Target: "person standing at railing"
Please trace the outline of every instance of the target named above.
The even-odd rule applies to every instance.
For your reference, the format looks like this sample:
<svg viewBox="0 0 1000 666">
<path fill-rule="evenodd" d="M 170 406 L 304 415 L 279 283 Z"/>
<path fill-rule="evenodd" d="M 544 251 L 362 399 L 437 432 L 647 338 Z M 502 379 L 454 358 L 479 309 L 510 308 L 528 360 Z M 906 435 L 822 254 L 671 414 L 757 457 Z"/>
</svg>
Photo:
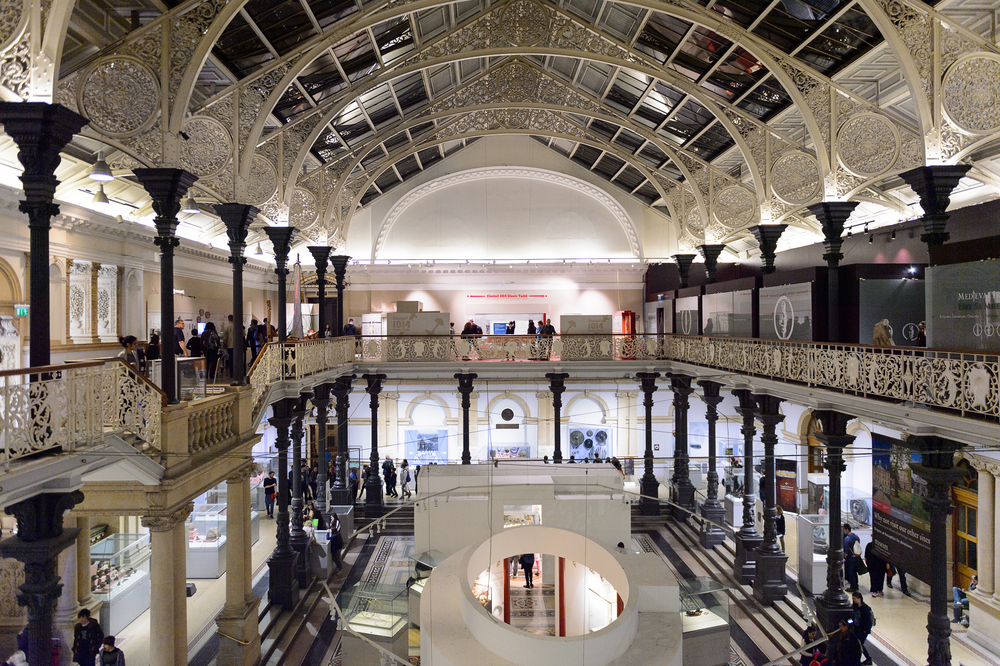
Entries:
<svg viewBox="0 0 1000 666">
<path fill-rule="evenodd" d="M 217 366 L 220 355 L 221 343 L 221 339 L 213 322 L 208 322 L 206 325 L 201 337 L 201 346 L 207 361 L 207 372 L 210 379 L 217 380 L 218 376 L 218 370 Z"/>
<path fill-rule="evenodd" d="M 540 328 L 539 333 L 542 339 L 542 344 L 541 355 L 545 360 L 549 360 L 551 356 L 552 346 L 552 339 L 556 332 L 555 328 L 551 323 L 551 319 L 546 319 L 544 324 Z"/>
<path fill-rule="evenodd" d="M 150 361 L 161 359 L 160 341 L 160 336 L 154 332 L 150 337 L 149 341 L 146 347 L 145 354 L 147 362 Z"/>
<path fill-rule="evenodd" d="M 174 352 L 176 357 L 184 357 L 188 356 L 188 351 L 184 335 L 184 321 L 182 318 L 178 318 L 175 323 L 174 333 L 175 347 Z"/>
<path fill-rule="evenodd" d="M 136 345 L 137 339 L 134 335 L 130 335 L 123 337 L 119 337 L 119 341 L 123 348 L 123 351 L 118 354 L 118 357 L 122 359 L 127 363 L 137 369 L 138 369 L 138 358 L 136 352 Z"/>
<path fill-rule="evenodd" d="M 257 319 L 253 318 L 248 329 L 246 337 L 246 346 L 251 354 L 251 366 L 254 362 L 259 352 L 257 341 L 258 339 L 258 323 Z"/>
</svg>

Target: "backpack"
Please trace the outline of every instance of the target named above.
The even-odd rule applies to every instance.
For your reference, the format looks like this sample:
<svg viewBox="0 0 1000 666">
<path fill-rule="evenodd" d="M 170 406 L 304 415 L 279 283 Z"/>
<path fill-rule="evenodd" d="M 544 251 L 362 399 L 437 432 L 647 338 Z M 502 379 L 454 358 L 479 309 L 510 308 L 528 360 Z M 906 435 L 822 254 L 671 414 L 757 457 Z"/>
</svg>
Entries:
<svg viewBox="0 0 1000 666">
<path fill-rule="evenodd" d="M 407 469 L 406 478 L 406 482 L 409 483 L 411 482 L 411 477 L 409 472 Z"/>
<path fill-rule="evenodd" d="M 219 350 L 220 346 L 220 338 L 217 332 L 212 331 L 208 337 L 207 344 L 207 350 L 214 352 Z"/>
</svg>

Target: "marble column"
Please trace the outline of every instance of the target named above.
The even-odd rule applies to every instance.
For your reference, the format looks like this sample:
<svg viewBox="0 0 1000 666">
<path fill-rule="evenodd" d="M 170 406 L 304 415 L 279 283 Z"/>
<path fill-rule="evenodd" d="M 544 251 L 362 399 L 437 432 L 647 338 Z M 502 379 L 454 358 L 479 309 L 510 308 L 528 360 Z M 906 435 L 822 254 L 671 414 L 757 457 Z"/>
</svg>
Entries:
<svg viewBox="0 0 1000 666">
<path fill-rule="evenodd" d="M 349 454 L 349 415 L 350 395 L 352 388 L 352 383 L 357 376 L 352 374 L 338 377 L 333 385 L 333 393 L 336 399 L 337 435 L 336 439 L 337 445 L 335 460 L 335 477 L 333 485 L 332 498 L 332 504 L 353 506 L 356 498 L 351 496 L 348 480 L 348 472 L 346 468 Z"/>
<path fill-rule="evenodd" d="M 269 424 L 276 428 L 276 438 L 277 460 L 276 465 L 277 491 L 275 519 L 276 525 L 276 548 L 268 560 L 269 572 L 269 599 L 274 604 L 290 610 L 296 605 L 299 595 L 299 582 L 295 574 L 298 564 L 298 554 L 291 548 L 288 503 L 289 494 L 288 479 L 288 450 L 290 443 L 290 429 L 293 419 L 291 415 L 296 399 L 284 399 L 272 405 L 273 415 L 269 420 Z"/>
<path fill-rule="evenodd" d="M 659 482 L 654 475 L 654 460 L 652 423 L 653 393 L 657 390 L 656 379 L 660 377 L 660 373 L 654 372 L 639 372 L 634 376 L 639 380 L 644 397 L 643 403 L 645 411 L 645 417 L 644 430 L 645 434 L 644 471 L 640 481 L 640 490 L 641 496 L 639 502 L 641 515 L 648 516 L 660 516 L 660 509 L 658 496 Z"/>
<path fill-rule="evenodd" d="M 776 601 L 785 597 L 787 593 L 787 586 L 785 574 L 786 554 L 782 552 L 777 540 L 776 523 L 776 470 L 774 450 L 777 442 L 776 426 L 784 420 L 784 416 L 779 412 L 780 398 L 767 395 L 756 395 L 757 410 L 755 416 L 762 423 L 763 429 L 761 439 L 764 449 L 764 471 L 762 478 L 765 488 L 764 530 L 763 541 L 757 552 L 753 589 L 755 598 L 764 605 L 771 605 Z"/>
<path fill-rule="evenodd" d="M 983 595 L 992 595 L 995 590 L 995 520 L 996 506 L 994 502 L 995 490 L 995 477 L 990 468 L 996 465 L 975 465 L 978 471 L 977 541 L 984 546 L 977 549 L 977 572 L 979 580 L 977 591 Z"/>
<path fill-rule="evenodd" d="M 691 384 L 692 377 L 681 375 L 671 374 L 670 379 L 673 396 L 674 418 L 674 467 L 671 486 L 672 515 L 675 521 L 686 522 L 689 516 L 695 509 L 695 489 L 689 477 L 688 423 L 689 397 L 693 391 Z"/>
<path fill-rule="evenodd" d="M 383 491 L 380 474 L 380 464 L 378 448 L 378 401 L 386 375 L 374 373 L 361 375 L 367 381 L 367 391 L 369 395 L 371 416 L 371 444 L 369 476 L 366 482 L 365 497 L 365 519 L 369 521 L 375 520 L 381 517 L 384 511 L 383 502 Z"/>
<path fill-rule="evenodd" d="M 224 607 L 216 618 L 217 631 L 219 638 L 217 666 L 254 666 L 260 658 L 260 636 L 258 622 L 259 598 L 253 594 L 252 585 L 253 571 L 251 557 L 252 552 L 250 480 L 252 473 L 252 465 L 245 465 L 227 477 L 227 489 L 226 598 Z"/>
<path fill-rule="evenodd" d="M 470 439 L 469 424 L 470 396 L 473 390 L 473 383 L 478 375 L 474 373 L 456 373 L 453 377 L 459 381 L 458 391 L 461 397 L 462 419 L 462 449 L 461 464 L 466 465 L 471 465 Z"/>
<path fill-rule="evenodd" d="M 550 391 L 552 395 L 553 415 L 553 430 L 552 428 L 554 449 L 553 458 L 553 463 L 562 463 L 563 459 L 561 448 L 561 417 L 562 395 L 565 391 L 565 380 L 570 376 L 566 373 L 548 373 L 544 376 L 550 381 Z"/>
<path fill-rule="evenodd" d="M 246 246 L 246 238 L 250 227 L 259 210 L 252 206 L 235 203 L 217 204 L 214 208 L 226 226 L 230 251 L 229 262 L 232 266 L 233 289 L 232 293 L 233 303 L 233 362 L 231 370 L 231 385 L 238 386 L 246 385 L 246 335 L 244 327 L 244 311 L 243 268 L 246 263 L 244 253 Z"/>
<path fill-rule="evenodd" d="M 150 626 L 162 629 L 150 631 L 150 666 L 183 666 L 187 665 L 186 572 L 186 555 L 187 539 L 185 520 L 193 508 L 190 504 L 170 514 L 144 516 L 140 523 L 150 531 L 151 554 L 150 559 Z"/>
<path fill-rule="evenodd" d="M 309 538 L 304 529 L 304 495 L 303 486 L 306 482 L 302 474 L 302 449 L 305 442 L 304 419 L 311 394 L 302 392 L 298 399 L 294 401 L 292 416 L 291 440 L 292 459 L 291 463 L 292 489 L 290 508 L 290 544 L 299 556 L 296 570 L 300 589 L 304 589 L 307 583 L 308 551 Z"/>
<path fill-rule="evenodd" d="M 725 541 L 725 533 L 722 528 L 725 520 L 725 509 L 718 499 L 719 476 L 717 469 L 717 455 L 716 426 L 718 418 L 717 406 L 723 399 L 720 394 L 722 384 L 712 381 L 702 380 L 697 383 L 703 390 L 702 400 L 706 406 L 706 416 L 708 431 L 709 470 L 707 477 L 707 487 L 706 500 L 701 506 L 700 514 L 704 520 L 700 532 L 700 541 L 703 547 L 712 549 Z"/>
<path fill-rule="evenodd" d="M 620 390 L 615 393 L 617 400 L 617 410 L 618 416 L 616 437 L 618 457 L 636 456 L 638 452 L 637 436 L 638 430 L 638 416 L 637 403 L 638 391 L 632 390 Z"/>
<path fill-rule="evenodd" d="M 817 618 L 828 633 L 838 629 L 840 619 L 852 618 L 853 612 L 850 599 L 844 590 L 845 581 L 841 502 L 841 477 L 846 468 L 844 461 L 844 449 L 852 443 L 855 437 L 846 433 L 846 427 L 852 416 L 832 410 L 814 410 L 813 415 L 823 427 L 815 436 L 826 447 L 826 459 L 825 466 L 829 473 L 828 501 L 829 507 L 829 529 L 830 539 L 827 556 L 827 588 L 821 597 L 816 598 L 816 608 Z"/>
<path fill-rule="evenodd" d="M 735 409 L 742 417 L 741 432 L 744 438 L 744 470 L 742 508 L 742 526 L 734 536 L 735 543 L 734 576 L 742 585 L 751 584 L 756 571 L 756 554 L 763 540 L 762 536 L 756 532 L 755 521 L 755 498 L 752 487 L 753 483 L 753 476 L 755 425 L 755 413 L 756 405 L 752 391 L 748 389 L 736 389 L 731 392 L 738 398 L 739 406 Z"/>
</svg>

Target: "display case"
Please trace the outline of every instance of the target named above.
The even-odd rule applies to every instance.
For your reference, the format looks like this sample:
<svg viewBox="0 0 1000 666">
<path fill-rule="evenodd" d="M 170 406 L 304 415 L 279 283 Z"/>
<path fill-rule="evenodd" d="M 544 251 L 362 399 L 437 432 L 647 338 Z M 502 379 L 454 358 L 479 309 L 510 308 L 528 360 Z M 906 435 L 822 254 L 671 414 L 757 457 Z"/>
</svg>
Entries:
<svg viewBox="0 0 1000 666">
<path fill-rule="evenodd" d="M 187 573 L 189 578 L 217 578 L 226 572 L 226 556 L 227 504 L 196 504 L 186 523 L 188 538 L 187 563 Z M 259 513 L 251 510 L 251 545 L 259 539 Z"/>
<path fill-rule="evenodd" d="M 149 571 L 150 539 L 148 534 L 114 534 L 99 541 L 91 546 L 91 583 L 93 596 L 102 602 L 99 620 L 104 631 L 110 635 L 116 634 L 126 627 L 149 608 L 151 587 Z"/>
<path fill-rule="evenodd" d="M 504 528 L 532 525 L 542 525 L 542 505 L 504 505 Z"/>
<path fill-rule="evenodd" d="M 797 518 L 798 550 L 798 571 L 799 581 L 805 590 L 814 595 L 822 593 L 826 588 L 826 559 L 830 543 L 829 516 L 824 514 L 800 514 Z"/>
<path fill-rule="evenodd" d="M 400 586 L 380 585 L 373 588 L 369 583 L 360 582 L 351 586 L 342 593 L 342 607 L 345 618 L 352 629 L 378 643 L 385 645 L 402 637 L 403 645 L 407 645 L 406 631 L 408 622 L 408 588 Z M 400 654 L 395 649 L 393 653 Z"/>
<path fill-rule="evenodd" d="M 685 666 L 723 666 L 729 664 L 729 608 L 730 598 L 727 587 L 708 577 L 696 577 L 687 579 L 679 580 L 679 592 L 683 638 L 683 662 Z"/>
<path fill-rule="evenodd" d="M 425 585 L 434 569 L 442 563 L 448 556 L 438 550 L 431 550 L 409 557 L 409 577 L 407 582 L 409 591 L 408 599 L 410 624 L 414 627 L 419 627 L 420 611 L 420 598 Z"/>
<path fill-rule="evenodd" d="M 843 487 L 841 495 L 841 509 L 845 522 L 849 522 L 854 530 L 872 527 L 872 493 L 849 487 Z"/>
</svg>

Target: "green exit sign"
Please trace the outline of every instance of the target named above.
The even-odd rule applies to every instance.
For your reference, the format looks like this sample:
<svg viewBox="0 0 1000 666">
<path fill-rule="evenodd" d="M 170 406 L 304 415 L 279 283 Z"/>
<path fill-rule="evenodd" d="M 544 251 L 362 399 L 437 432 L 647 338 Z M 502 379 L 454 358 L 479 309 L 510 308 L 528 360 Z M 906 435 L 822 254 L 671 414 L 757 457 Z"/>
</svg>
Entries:
<svg viewBox="0 0 1000 666">
<path fill-rule="evenodd" d="M 25 304 L 19 304 L 15 306 L 15 316 L 22 317 L 27 317 L 29 314 L 29 306 Z"/>
</svg>

